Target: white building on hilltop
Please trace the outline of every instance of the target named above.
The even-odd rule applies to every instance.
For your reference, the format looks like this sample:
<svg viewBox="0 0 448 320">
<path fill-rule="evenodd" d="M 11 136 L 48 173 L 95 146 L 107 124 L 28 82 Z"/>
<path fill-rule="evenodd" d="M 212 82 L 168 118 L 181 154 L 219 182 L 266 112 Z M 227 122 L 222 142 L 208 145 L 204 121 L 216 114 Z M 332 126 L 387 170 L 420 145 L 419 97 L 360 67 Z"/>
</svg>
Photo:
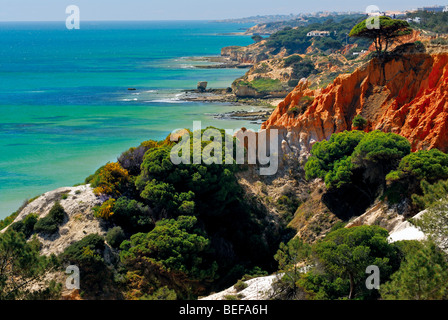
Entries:
<svg viewBox="0 0 448 320">
<path fill-rule="evenodd" d="M 325 36 L 329 36 L 330 34 L 330 32 L 328 31 L 323 31 L 313 30 L 315 31 L 311 31 L 307 33 L 308 38 L 309 37 L 320 36 L 320 37 Z"/>
</svg>

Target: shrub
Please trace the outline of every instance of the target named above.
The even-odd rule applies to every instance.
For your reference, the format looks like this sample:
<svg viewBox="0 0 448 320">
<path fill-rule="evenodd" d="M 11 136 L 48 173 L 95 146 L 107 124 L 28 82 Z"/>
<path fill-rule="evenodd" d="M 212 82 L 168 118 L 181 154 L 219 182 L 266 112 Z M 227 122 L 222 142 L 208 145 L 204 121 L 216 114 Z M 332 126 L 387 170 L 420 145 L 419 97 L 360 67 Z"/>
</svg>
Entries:
<svg viewBox="0 0 448 320">
<path fill-rule="evenodd" d="M 429 207 L 441 199 L 448 195 L 448 180 L 441 180 L 436 183 L 432 184 L 428 183 L 426 180 L 422 180 L 420 184 L 421 190 L 422 188 L 423 195 L 412 194 L 411 198 L 412 198 L 413 203 L 418 209 L 422 210 Z"/>
<path fill-rule="evenodd" d="M 215 261 L 210 261 L 210 242 L 201 231 L 195 227 L 197 221 L 195 217 L 180 216 L 177 220 L 163 220 L 157 223 L 155 228 L 151 232 L 134 234 L 129 241 L 124 241 L 120 246 L 122 250 L 120 254 L 121 261 L 127 266 L 130 271 L 137 270 L 146 276 L 139 282 L 139 286 L 145 285 L 149 288 L 166 285 L 182 297 L 196 296 L 203 291 L 204 284 L 216 278 L 217 265 Z"/>
<path fill-rule="evenodd" d="M 300 112 L 298 107 L 292 107 L 288 109 L 287 112 L 288 115 L 292 115 L 295 116 L 299 114 Z"/>
<path fill-rule="evenodd" d="M 142 232 L 147 232 L 153 229 L 154 225 L 154 219 L 152 210 L 147 206 L 135 200 L 132 200 L 125 197 L 120 197 L 115 203 L 113 209 L 114 214 L 111 217 L 111 221 L 117 225 L 122 227 L 126 231 L 131 233 Z"/>
<path fill-rule="evenodd" d="M 125 190 L 127 185 L 130 181 L 128 171 L 122 168 L 119 163 L 108 163 L 103 167 L 98 170 L 91 179 L 91 185 L 94 189 L 94 193 L 98 195 L 101 194 L 109 195 L 113 197 L 118 197 Z"/>
<path fill-rule="evenodd" d="M 33 234 L 35 225 L 38 220 L 38 216 L 35 214 L 29 214 L 22 220 L 14 223 L 9 227 L 11 228 L 17 232 L 22 232 L 25 236 L 25 238 L 28 238 Z"/>
<path fill-rule="evenodd" d="M 250 38 L 255 41 L 257 43 L 263 40 L 263 37 L 259 35 L 255 35 Z"/>
<path fill-rule="evenodd" d="M 116 199 L 111 198 L 102 203 L 103 204 L 99 207 L 94 207 L 95 215 L 96 217 L 106 219 L 106 220 L 110 218 L 114 213 L 113 211 Z"/>
<path fill-rule="evenodd" d="M 106 235 L 106 242 L 114 248 L 118 248 L 120 245 L 125 239 L 125 235 L 123 229 L 120 227 L 119 226 L 109 229 Z"/>
<path fill-rule="evenodd" d="M 360 114 L 356 115 L 352 121 L 352 126 L 357 129 L 359 130 L 363 130 L 365 127 L 367 123 L 367 120 L 360 115 L 358 115 Z"/>
<path fill-rule="evenodd" d="M 258 92 L 263 93 L 265 93 L 275 91 L 280 91 L 284 89 L 280 80 L 276 79 L 260 78 L 259 79 L 255 79 L 252 81 L 247 84 Z"/>
<path fill-rule="evenodd" d="M 287 67 L 288 67 L 297 63 L 301 62 L 304 59 L 298 55 L 292 55 L 284 59 L 284 66 Z"/>
<path fill-rule="evenodd" d="M 330 233 L 321 241 L 313 245 L 313 251 L 317 261 L 316 265 L 304 276 L 298 281 L 299 285 L 308 295 L 328 299 L 338 299 L 346 297 L 350 299 L 358 298 L 363 299 L 370 299 L 378 296 L 378 291 L 366 289 L 365 282 L 367 265 L 377 265 L 380 271 L 382 281 L 387 281 L 392 273 L 399 268 L 399 262 L 397 248 L 387 242 L 388 232 L 384 229 L 377 226 L 366 226 L 339 229 Z"/>
<path fill-rule="evenodd" d="M 59 202 L 55 202 L 48 215 L 40 219 L 36 222 L 34 226 L 34 230 L 39 233 L 44 233 L 49 235 L 53 234 L 58 231 L 60 225 L 64 220 L 66 214 L 64 209 Z"/>
<path fill-rule="evenodd" d="M 140 167 L 143 161 L 144 156 L 147 151 L 153 148 L 160 146 L 160 143 L 152 140 L 148 140 L 141 144 L 136 148 L 132 148 L 122 153 L 118 159 L 118 163 L 126 170 L 127 170 L 130 175 L 138 175 L 140 172 Z"/>
<path fill-rule="evenodd" d="M 385 178 L 389 183 L 387 191 L 388 199 L 399 199 L 411 195 L 415 201 L 415 205 L 420 208 L 426 207 L 431 201 L 431 194 L 439 196 L 446 194 L 442 187 L 443 183 L 439 185 L 436 184 L 437 181 L 448 178 L 448 155 L 436 149 L 423 150 L 412 153 L 404 157 L 400 162 L 397 169 L 390 172 Z M 433 183 L 435 186 L 428 186 Z"/>
<path fill-rule="evenodd" d="M 177 295 L 175 291 L 174 290 L 170 290 L 169 288 L 165 286 L 156 290 L 154 293 L 150 294 L 146 294 L 141 297 L 140 296 L 140 300 L 175 300 L 177 299 Z"/>
<path fill-rule="evenodd" d="M 448 296 L 447 286 L 448 276 L 448 265 L 445 253 L 432 243 L 428 242 L 426 243 L 419 243 L 418 248 L 407 253 L 398 271 L 391 276 L 391 280 L 380 287 L 381 297 L 386 300 L 445 300 Z"/>
<path fill-rule="evenodd" d="M 310 59 L 306 59 L 302 61 L 293 65 L 293 74 L 296 79 L 306 78 L 312 74 L 314 74 L 317 72 L 314 65 Z"/>
<path fill-rule="evenodd" d="M 324 140 L 313 145 L 311 152 L 311 156 L 308 160 L 305 166 L 306 176 L 307 179 L 317 178 L 318 177 L 325 178 L 326 175 L 333 170 L 337 162 L 347 158 L 354 152 L 355 148 L 364 137 L 364 133 L 359 131 L 345 131 L 338 134 L 333 134 L 328 141 Z"/>
<path fill-rule="evenodd" d="M 75 265 L 79 267 L 80 271 L 80 277 L 83 281 L 80 281 L 81 290 L 87 294 L 95 296 L 97 293 L 101 291 L 104 285 L 110 278 L 109 271 L 102 256 L 102 253 L 105 247 L 103 238 L 97 234 L 89 234 L 81 240 L 67 247 L 60 256 L 62 262 L 68 265 Z"/>
<path fill-rule="evenodd" d="M 241 291 L 247 288 L 248 286 L 249 285 L 245 282 L 241 280 L 237 280 L 239 281 L 234 285 L 235 290 L 237 290 L 237 292 Z"/>
<path fill-rule="evenodd" d="M 0 259 L 1 263 L 0 274 L 0 300 L 24 300 L 28 299 L 39 298 L 36 292 L 30 292 L 29 287 L 30 283 L 45 283 L 45 275 L 55 266 L 53 257 L 48 258 L 45 256 L 40 255 L 38 246 L 36 241 L 27 241 L 23 233 L 14 231 L 13 229 L 9 229 L 3 233 L 0 233 Z M 47 292 L 51 291 L 51 285 L 46 288 L 44 287 L 42 291 Z"/>
</svg>

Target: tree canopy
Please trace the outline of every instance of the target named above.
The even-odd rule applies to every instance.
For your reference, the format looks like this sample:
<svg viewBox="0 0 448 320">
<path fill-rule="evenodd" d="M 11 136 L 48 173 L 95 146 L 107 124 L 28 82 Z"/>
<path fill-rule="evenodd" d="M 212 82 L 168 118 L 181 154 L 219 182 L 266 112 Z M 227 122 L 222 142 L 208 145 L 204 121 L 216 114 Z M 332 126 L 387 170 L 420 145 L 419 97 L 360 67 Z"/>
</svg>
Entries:
<svg viewBox="0 0 448 320">
<path fill-rule="evenodd" d="M 396 41 L 398 37 L 412 33 L 412 30 L 408 22 L 403 20 L 395 19 L 385 16 L 376 17 L 372 17 L 362 21 L 353 27 L 349 34 L 350 37 L 366 38 L 373 41 L 375 46 L 376 52 L 381 55 L 384 49 L 385 52 L 395 40 Z M 377 29 L 372 23 L 376 18 L 379 23 Z"/>
</svg>

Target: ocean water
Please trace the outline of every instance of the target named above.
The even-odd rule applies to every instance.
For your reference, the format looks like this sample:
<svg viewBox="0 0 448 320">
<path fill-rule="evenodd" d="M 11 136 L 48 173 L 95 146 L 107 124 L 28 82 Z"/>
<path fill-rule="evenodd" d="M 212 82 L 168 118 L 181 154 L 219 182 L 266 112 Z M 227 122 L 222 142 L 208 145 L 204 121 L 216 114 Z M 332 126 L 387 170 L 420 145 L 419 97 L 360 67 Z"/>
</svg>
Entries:
<svg viewBox="0 0 448 320">
<path fill-rule="evenodd" d="M 175 128 L 192 128 L 193 121 L 202 121 L 203 127 L 210 125 L 222 128 L 236 129 L 243 126 L 258 130 L 259 125 L 237 120 L 219 120 L 213 118 L 213 114 L 225 111 L 260 108 L 235 106 L 229 104 L 185 102 L 179 100 L 182 90 L 195 88 L 198 81 L 208 81 L 211 88 L 226 87 L 245 73 L 245 69 L 198 69 L 193 66 L 204 62 L 189 61 L 188 57 L 219 55 L 221 47 L 231 45 L 249 45 L 252 41 L 249 36 L 228 35 L 247 25 L 176 21 L 172 22 L 81 22 L 81 30 L 67 30 L 64 23 L 0 23 L 0 219 L 14 212 L 24 200 L 56 188 L 83 182 L 85 178 L 106 162 L 115 160 L 124 151 L 147 139 L 163 139 Z"/>
</svg>

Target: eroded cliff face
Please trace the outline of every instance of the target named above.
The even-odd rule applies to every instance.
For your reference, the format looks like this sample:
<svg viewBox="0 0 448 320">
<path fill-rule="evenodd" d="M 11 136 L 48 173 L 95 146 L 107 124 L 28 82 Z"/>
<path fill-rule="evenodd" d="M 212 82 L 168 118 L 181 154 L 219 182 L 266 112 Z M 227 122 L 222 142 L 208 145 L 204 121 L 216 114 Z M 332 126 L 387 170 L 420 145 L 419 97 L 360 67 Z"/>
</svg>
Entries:
<svg viewBox="0 0 448 320">
<path fill-rule="evenodd" d="M 329 138 L 334 133 L 352 129 L 352 119 L 359 114 L 369 122 L 365 131 L 378 130 L 400 134 L 410 140 L 413 150 L 436 148 L 448 152 L 448 51 L 433 54 L 421 53 L 397 53 L 384 61 L 375 58 L 351 74 L 342 74 L 324 89 L 309 90 L 307 80 L 302 80 L 299 84 L 278 106 L 267 121 L 262 125 L 262 129 L 278 128 L 283 136 L 283 144 L 288 144 L 289 150 L 283 148 L 283 153 L 290 151 L 304 155 L 311 147 L 314 142 Z"/>
</svg>

